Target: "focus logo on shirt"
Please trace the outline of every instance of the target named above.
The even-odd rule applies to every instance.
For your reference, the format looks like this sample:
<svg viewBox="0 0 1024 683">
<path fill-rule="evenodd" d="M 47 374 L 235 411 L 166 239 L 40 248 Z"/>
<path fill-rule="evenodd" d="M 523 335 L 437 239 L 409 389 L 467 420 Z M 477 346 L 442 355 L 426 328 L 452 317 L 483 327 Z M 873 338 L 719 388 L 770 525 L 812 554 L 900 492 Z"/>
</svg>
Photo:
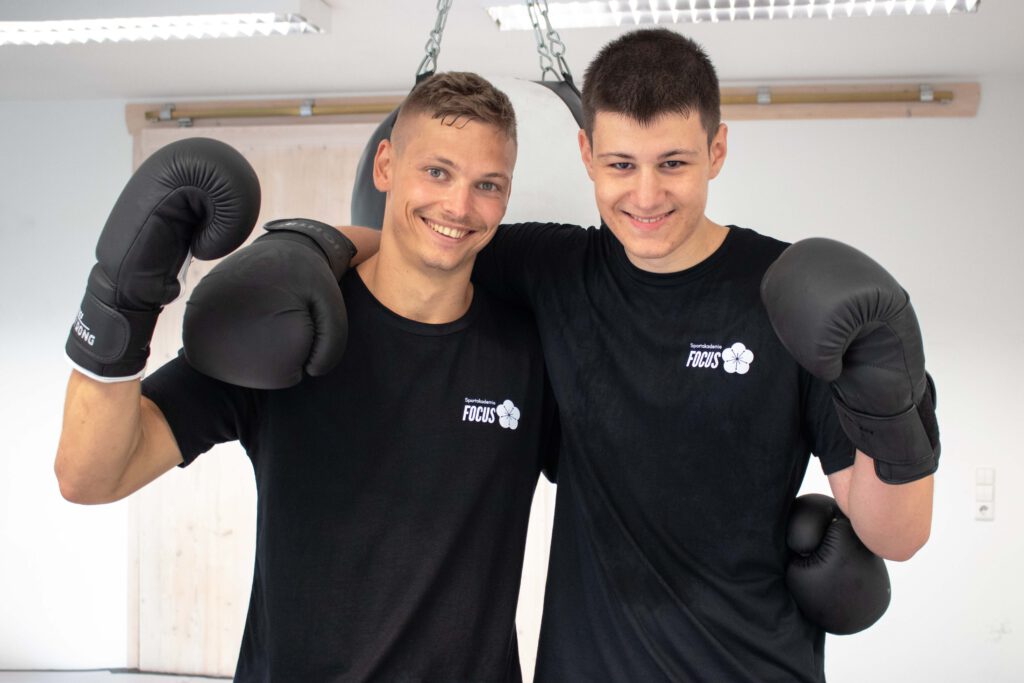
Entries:
<svg viewBox="0 0 1024 683">
<path fill-rule="evenodd" d="M 747 374 L 754 359 L 754 354 L 741 341 L 724 348 L 720 344 L 698 343 L 691 343 L 685 367 L 704 369 L 717 369 L 721 367 L 727 374 Z"/>
<path fill-rule="evenodd" d="M 501 428 L 515 430 L 518 426 L 521 413 L 512 401 L 507 399 L 500 403 L 491 400 L 472 398 L 465 398 L 465 402 L 462 417 L 462 422 L 473 422 L 491 424 L 497 423 Z"/>
</svg>

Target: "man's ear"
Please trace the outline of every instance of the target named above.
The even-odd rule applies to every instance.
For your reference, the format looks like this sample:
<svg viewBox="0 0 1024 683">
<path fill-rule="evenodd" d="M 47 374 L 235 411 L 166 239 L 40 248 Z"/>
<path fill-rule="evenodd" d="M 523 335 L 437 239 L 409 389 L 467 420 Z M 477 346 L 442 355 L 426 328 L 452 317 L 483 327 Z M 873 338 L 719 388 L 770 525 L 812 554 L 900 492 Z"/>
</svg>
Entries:
<svg viewBox="0 0 1024 683">
<path fill-rule="evenodd" d="M 594 180 L 592 149 L 586 130 L 581 128 L 578 132 L 578 142 L 582 159 L 589 177 Z"/>
<path fill-rule="evenodd" d="M 709 150 L 710 156 L 710 179 L 714 179 L 720 172 L 724 164 L 727 153 L 727 136 L 728 130 L 726 124 L 720 122 L 718 130 L 712 139 Z"/>
<path fill-rule="evenodd" d="M 382 139 L 379 144 L 375 156 L 373 166 L 373 179 L 376 189 L 381 192 L 388 192 L 391 188 L 391 183 L 392 163 L 394 152 L 394 148 L 389 139 Z"/>
</svg>

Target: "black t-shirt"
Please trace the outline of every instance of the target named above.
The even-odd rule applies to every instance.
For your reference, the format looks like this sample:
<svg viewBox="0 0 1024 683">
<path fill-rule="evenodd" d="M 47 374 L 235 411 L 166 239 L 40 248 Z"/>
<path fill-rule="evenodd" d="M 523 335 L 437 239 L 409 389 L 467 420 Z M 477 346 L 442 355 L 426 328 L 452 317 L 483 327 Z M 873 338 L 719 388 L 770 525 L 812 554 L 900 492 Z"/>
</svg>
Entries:
<svg viewBox="0 0 1024 683">
<path fill-rule="evenodd" d="M 344 358 L 335 370 L 280 391 L 257 391 L 227 385 L 197 373 L 179 357 L 143 381 L 143 392 L 163 410 L 187 464 L 218 442 L 239 439 L 253 463 L 258 494 L 256 554 L 253 586 L 235 681 L 258 681 L 468 683 L 521 682 L 514 620 L 531 499 L 542 467 L 550 472 L 557 427 L 535 327 L 530 317 L 477 291 L 467 315 L 449 324 L 429 325 L 401 318 L 377 302 L 354 271 L 342 283 L 351 328 Z"/>
<path fill-rule="evenodd" d="M 634 267 L 610 230 L 546 224 L 502 226 L 490 246 L 479 255 L 473 279 L 484 289 L 530 306 L 535 314 L 561 419 L 562 440 L 553 536 L 536 674 L 537 683 L 704 681 L 823 681 L 823 633 L 802 617 L 784 585 L 786 520 L 813 451 L 828 474 L 852 465 L 854 449 L 841 430 L 826 386 L 803 371 L 776 339 L 758 295 L 762 274 L 787 245 L 746 229 L 731 227 L 723 244 L 708 259 L 678 274 L 653 274 Z"/>
</svg>

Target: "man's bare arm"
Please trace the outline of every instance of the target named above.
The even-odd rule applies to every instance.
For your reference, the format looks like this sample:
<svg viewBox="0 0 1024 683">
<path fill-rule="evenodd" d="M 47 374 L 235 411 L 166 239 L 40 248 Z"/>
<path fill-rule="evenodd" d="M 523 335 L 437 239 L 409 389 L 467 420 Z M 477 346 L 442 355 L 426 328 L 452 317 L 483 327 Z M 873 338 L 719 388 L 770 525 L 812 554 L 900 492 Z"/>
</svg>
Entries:
<svg viewBox="0 0 1024 683">
<path fill-rule="evenodd" d="M 828 476 L 833 494 L 840 508 L 850 519 L 854 529 L 860 539 L 872 552 L 888 560 L 904 561 L 910 558 L 925 544 L 930 534 L 932 514 L 934 479 L 932 475 L 904 484 L 889 484 L 879 479 L 872 459 L 858 449 L 854 465 Z"/>
<path fill-rule="evenodd" d="M 351 261 L 351 266 L 355 266 L 364 261 L 377 252 L 379 248 L 381 232 L 375 229 L 355 226 L 338 226 L 338 230 L 344 234 L 357 248 L 357 253 Z"/>
<path fill-rule="evenodd" d="M 72 370 L 65 401 L 63 426 L 55 463 L 55 471 L 62 495 L 69 501 L 82 504 L 107 503 L 122 499 L 182 462 L 180 451 L 164 416 L 154 403 L 141 395 L 141 384 L 138 380 L 109 383 L 99 382 Z"/>
</svg>

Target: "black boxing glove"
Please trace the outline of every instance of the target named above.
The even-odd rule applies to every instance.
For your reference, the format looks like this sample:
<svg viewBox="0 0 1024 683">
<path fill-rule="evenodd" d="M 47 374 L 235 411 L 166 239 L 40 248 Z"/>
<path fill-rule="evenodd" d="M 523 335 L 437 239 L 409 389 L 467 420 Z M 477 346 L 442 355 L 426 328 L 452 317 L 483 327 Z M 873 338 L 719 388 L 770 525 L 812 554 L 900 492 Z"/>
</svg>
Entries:
<svg viewBox="0 0 1024 683">
<path fill-rule="evenodd" d="M 908 296 L 892 276 L 868 256 L 847 245 L 830 239 L 812 238 L 792 244 L 768 269 L 761 283 L 761 296 L 776 334 L 795 359 L 812 374 L 829 382 L 842 427 L 856 447 L 874 460 L 877 476 L 889 484 L 911 482 L 936 472 L 940 451 L 939 431 L 935 411 L 935 388 L 925 369 L 923 345 L 917 319 Z"/>
<path fill-rule="evenodd" d="M 270 222 L 265 226 L 267 233 L 218 264 L 199 282 L 186 305 L 183 334 L 184 356 L 196 370 L 227 383 L 258 389 L 282 389 L 299 383 L 304 372 L 314 376 L 326 373 L 340 361 L 346 347 L 348 324 L 339 283 L 357 249 L 336 228 L 313 220 L 291 219 Z"/>
<path fill-rule="evenodd" d="M 260 207 L 260 186 L 254 170 L 240 154 L 227 144 L 211 139 L 193 138 L 172 143 L 156 151 L 138 168 L 122 191 L 101 233 L 96 248 L 97 263 L 90 272 L 85 295 L 66 344 L 66 353 L 75 368 L 95 379 L 107 382 L 132 380 L 141 376 L 150 350 L 150 342 L 159 312 L 181 293 L 181 278 L 190 258 L 216 259 L 232 251 L 245 241 L 254 226 Z"/>
<path fill-rule="evenodd" d="M 787 543 L 792 555 L 786 570 L 786 583 L 798 607 L 807 619 L 827 632 L 838 635 L 857 633 L 873 625 L 888 610 L 891 594 L 890 581 L 884 561 L 865 547 L 853 530 L 850 520 L 842 513 L 833 498 L 820 494 L 806 494 L 795 499 L 788 524 Z"/>
</svg>

